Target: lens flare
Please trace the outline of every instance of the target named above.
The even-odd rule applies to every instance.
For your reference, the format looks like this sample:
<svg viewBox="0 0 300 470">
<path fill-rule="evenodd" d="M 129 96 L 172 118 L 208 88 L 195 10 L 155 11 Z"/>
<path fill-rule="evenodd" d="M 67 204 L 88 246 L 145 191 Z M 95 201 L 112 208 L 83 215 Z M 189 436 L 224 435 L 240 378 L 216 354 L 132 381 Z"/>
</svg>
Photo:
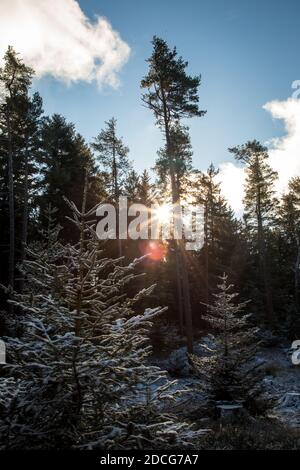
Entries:
<svg viewBox="0 0 300 470">
<path fill-rule="evenodd" d="M 153 261 L 165 261 L 166 259 L 167 250 L 167 246 L 164 244 L 158 241 L 150 241 L 148 242 L 140 243 L 139 245 L 140 251 L 141 251 L 143 255 L 148 255 L 148 258 Z"/>
</svg>

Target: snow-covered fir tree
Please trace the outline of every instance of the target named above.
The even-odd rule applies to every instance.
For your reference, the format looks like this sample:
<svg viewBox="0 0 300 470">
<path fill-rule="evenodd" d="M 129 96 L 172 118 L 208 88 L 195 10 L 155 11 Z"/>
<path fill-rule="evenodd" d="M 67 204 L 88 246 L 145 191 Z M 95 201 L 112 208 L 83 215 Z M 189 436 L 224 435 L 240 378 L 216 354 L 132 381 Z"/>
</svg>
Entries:
<svg viewBox="0 0 300 470">
<path fill-rule="evenodd" d="M 98 240 L 93 225 L 90 221 L 95 210 L 79 211 L 73 203 L 68 202 L 73 214 L 71 219 L 80 236 L 77 244 L 63 246 L 57 239 L 59 229 L 50 223 L 45 243 L 35 244 L 27 250 L 26 259 L 22 268 L 26 276 L 25 288 L 21 295 L 14 292 L 11 302 L 18 309 L 22 335 L 6 338 L 7 354 L 7 365 L 3 366 L 4 374 L 0 379 L 0 410 L 2 418 L 0 425 L 0 442 L 3 449 L 97 448 L 102 449 L 164 448 L 190 446 L 199 433 L 164 412 L 164 402 L 174 398 L 168 390 L 170 384 L 164 372 L 149 364 L 148 357 L 151 351 L 147 335 L 153 319 L 166 309 L 161 307 L 147 309 L 139 313 L 138 302 L 153 291 L 155 285 L 144 289 L 129 299 L 125 292 L 126 285 L 137 278 L 134 269 L 139 259 L 124 267 L 119 259 L 106 258 L 102 249 L 104 244 Z"/>
<path fill-rule="evenodd" d="M 227 275 L 223 274 L 218 285 L 218 290 L 214 295 L 214 300 L 211 305 L 207 305 L 208 311 L 204 318 L 210 325 L 215 335 L 212 347 L 206 347 L 208 354 L 202 357 L 192 356 L 192 362 L 197 373 L 200 377 L 205 389 L 207 398 L 206 405 L 214 406 L 218 403 L 227 402 L 240 402 L 247 408 L 253 408 L 256 399 L 261 393 L 261 363 L 255 359 L 258 346 L 258 328 L 249 325 L 249 315 L 244 312 L 247 302 L 236 302 L 237 293 L 233 291 L 233 285 L 229 284 Z"/>
</svg>

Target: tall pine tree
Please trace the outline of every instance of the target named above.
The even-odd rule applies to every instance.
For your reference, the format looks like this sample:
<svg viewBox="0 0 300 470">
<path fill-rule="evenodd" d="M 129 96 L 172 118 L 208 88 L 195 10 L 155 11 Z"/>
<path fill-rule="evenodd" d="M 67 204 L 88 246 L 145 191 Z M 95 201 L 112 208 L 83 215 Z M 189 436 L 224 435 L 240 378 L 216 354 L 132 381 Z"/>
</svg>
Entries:
<svg viewBox="0 0 300 470">
<path fill-rule="evenodd" d="M 274 322 L 274 317 L 271 280 L 268 256 L 267 237 L 268 230 L 274 220 L 274 212 L 276 203 L 274 187 L 274 183 L 277 177 L 277 173 L 273 171 L 268 162 L 268 153 L 267 148 L 261 145 L 257 140 L 247 142 L 247 143 L 241 146 L 229 149 L 235 156 L 237 160 L 243 162 L 246 166 L 246 178 L 244 203 L 245 209 L 244 218 L 252 240 L 253 254 L 258 256 L 258 261 L 261 275 L 263 282 L 265 297 L 265 319 L 270 324 Z"/>
<path fill-rule="evenodd" d="M 203 116 L 205 112 L 200 110 L 198 105 L 199 101 L 198 90 L 201 80 L 200 76 L 192 77 L 187 74 L 186 70 L 188 63 L 178 56 L 176 48 L 170 49 L 165 41 L 158 37 L 154 37 L 152 42 L 153 50 L 151 57 L 147 60 L 149 67 L 148 74 L 141 80 L 141 88 L 148 90 L 142 95 L 142 100 L 151 111 L 153 111 L 157 124 L 162 131 L 166 141 L 166 155 L 168 159 L 168 167 L 171 183 L 172 204 L 180 204 L 180 196 L 176 182 L 176 172 L 171 131 L 172 127 L 179 123 L 180 119 Z M 193 351 L 193 332 L 189 285 L 187 265 L 185 257 L 185 251 L 180 241 L 175 248 L 177 270 L 181 271 L 181 283 L 182 287 L 179 291 L 183 293 L 183 299 L 188 348 L 189 353 Z"/>
</svg>

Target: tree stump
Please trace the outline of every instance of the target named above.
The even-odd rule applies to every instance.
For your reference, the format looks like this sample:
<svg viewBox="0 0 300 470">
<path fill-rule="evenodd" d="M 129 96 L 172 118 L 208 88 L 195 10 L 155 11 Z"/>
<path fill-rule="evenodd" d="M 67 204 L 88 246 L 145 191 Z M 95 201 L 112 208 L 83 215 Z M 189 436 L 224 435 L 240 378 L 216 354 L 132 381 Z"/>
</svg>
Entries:
<svg viewBox="0 0 300 470">
<path fill-rule="evenodd" d="M 240 403 L 221 403 L 223 404 L 218 404 L 216 407 L 217 411 L 217 415 L 221 423 L 230 423 L 234 422 L 242 417 L 244 409 L 242 404 Z"/>
</svg>

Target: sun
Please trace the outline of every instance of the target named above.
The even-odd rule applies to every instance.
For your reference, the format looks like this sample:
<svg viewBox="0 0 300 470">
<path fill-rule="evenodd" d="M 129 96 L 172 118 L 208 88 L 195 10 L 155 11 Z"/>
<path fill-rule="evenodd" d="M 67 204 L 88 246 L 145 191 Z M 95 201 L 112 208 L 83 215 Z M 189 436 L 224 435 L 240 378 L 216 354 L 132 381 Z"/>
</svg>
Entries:
<svg viewBox="0 0 300 470">
<path fill-rule="evenodd" d="M 170 204 L 163 204 L 161 205 L 155 209 L 155 216 L 158 220 L 160 222 L 168 222 L 170 219 L 172 215 L 172 208 Z"/>
</svg>

